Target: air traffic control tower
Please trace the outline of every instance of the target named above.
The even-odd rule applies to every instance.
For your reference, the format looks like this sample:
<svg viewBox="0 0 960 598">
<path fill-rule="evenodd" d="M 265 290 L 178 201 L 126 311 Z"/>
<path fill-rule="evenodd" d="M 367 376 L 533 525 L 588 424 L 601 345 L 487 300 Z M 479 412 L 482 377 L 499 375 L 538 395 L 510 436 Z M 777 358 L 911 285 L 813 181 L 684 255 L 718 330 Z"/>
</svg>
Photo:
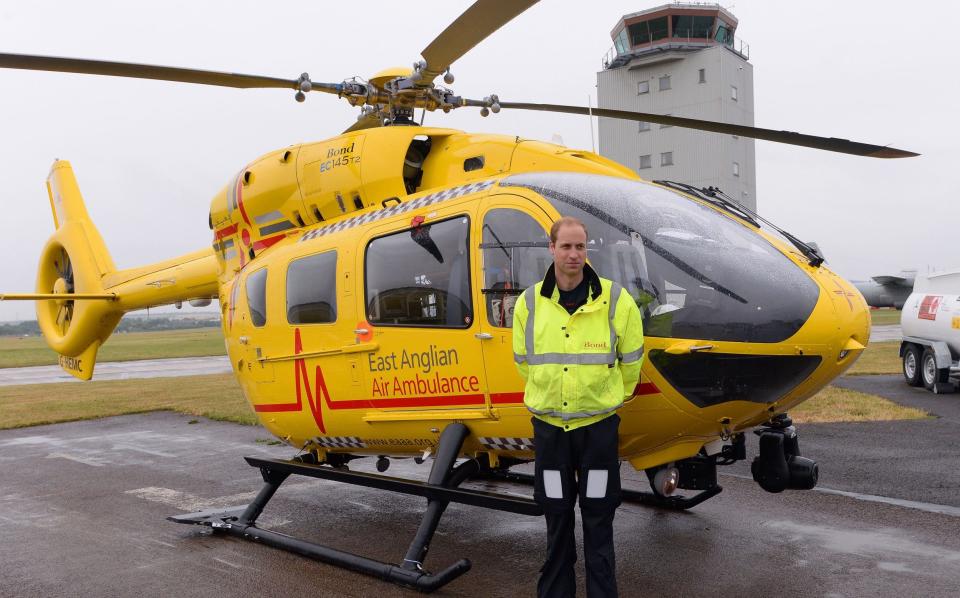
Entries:
<svg viewBox="0 0 960 598">
<path fill-rule="evenodd" d="M 754 126 L 752 66 L 749 62 L 749 47 L 734 36 L 739 21 L 731 13 L 717 4 L 697 3 L 675 3 L 625 15 L 617 23 L 611 33 L 614 45 L 603 60 L 603 69 L 598 74 L 598 106 L 604 108 L 631 110 Z M 753 210 L 757 208 L 754 140 L 732 136 L 616 119 L 599 118 L 599 153 L 633 169 L 647 180 L 673 180 L 701 187 L 715 186 Z"/>
</svg>

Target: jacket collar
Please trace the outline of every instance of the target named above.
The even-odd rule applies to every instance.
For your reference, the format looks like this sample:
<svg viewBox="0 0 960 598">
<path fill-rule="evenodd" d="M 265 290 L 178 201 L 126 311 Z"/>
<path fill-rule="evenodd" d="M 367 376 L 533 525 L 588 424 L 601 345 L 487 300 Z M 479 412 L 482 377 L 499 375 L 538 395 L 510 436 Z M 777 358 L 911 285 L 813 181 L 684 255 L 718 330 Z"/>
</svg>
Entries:
<svg viewBox="0 0 960 598">
<path fill-rule="evenodd" d="M 589 264 L 584 264 L 583 274 L 588 283 L 591 293 L 591 300 L 595 300 L 600 296 L 602 291 L 599 277 Z M 550 299 L 552 298 L 556 285 L 555 265 L 552 263 L 544 277 L 540 292 L 543 297 Z"/>
</svg>

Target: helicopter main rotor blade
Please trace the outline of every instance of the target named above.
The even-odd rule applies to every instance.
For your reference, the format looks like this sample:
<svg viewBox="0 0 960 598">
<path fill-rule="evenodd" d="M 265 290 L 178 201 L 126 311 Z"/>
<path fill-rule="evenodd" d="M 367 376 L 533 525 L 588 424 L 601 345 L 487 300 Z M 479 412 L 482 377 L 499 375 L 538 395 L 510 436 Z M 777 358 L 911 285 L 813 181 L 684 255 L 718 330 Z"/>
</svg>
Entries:
<svg viewBox="0 0 960 598">
<path fill-rule="evenodd" d="M 301 79 L 288 79 L 242 74 L 120 62 L 45 56 L 0 53 L 0 67 L 7 68 L 100 75 L 169 81 L 237 88 L 267 88 L 300 89 Z M 338 93 L 338 84 L 312 83 L 312 90 Z"/>
<path fill-rule="evenodd" d="M 919 154 L 886 146 L 881 146 L 851 141 L 844 139 L 814 136 L 787 131 L 783 131 L 696 119 L 622 110 L 562 105 L 531 103 L 500 102 L 501 108 L 543 111 L 595 116 L 647 122 L 752 138 L 855 155 L 878 158 L 901 158 L 918 156 Z"/>
<path fill-rule="evenodd" d="M 452 63 L 511 20 L 539 1 L 537 0 L 478 0 L 473 4 L 430 43 L 421 53 L 428 66 L 422 72 L 422 81 L 429 82 L 447 70 Z"/>
</svg>

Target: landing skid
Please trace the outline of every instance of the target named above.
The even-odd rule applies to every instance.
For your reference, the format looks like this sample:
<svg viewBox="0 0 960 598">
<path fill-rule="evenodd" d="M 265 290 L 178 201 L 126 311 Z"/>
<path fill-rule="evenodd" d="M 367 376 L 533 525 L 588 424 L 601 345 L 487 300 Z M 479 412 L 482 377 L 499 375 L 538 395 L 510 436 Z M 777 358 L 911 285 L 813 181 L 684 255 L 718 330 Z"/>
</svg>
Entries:
<svg viewBox="0 0 960 598">
<path fill-rule="evenodd" d="M 312 462 L 311 456 L 290 461 L 246 457 L 250 465 L 259 468 L 265 484 L 252 502 L 247 506 L 218 511 L 207 511 L 168 517 L 171 522 L 208 526 L 219 532 L 258 542 L 323 562 L 372 576 L 427 593 L 435 591 L 469 570 L 471 566 L 469 559 L 461 559 L 436 574 L 431 574 L 423 568 L 431 540 L 448 503 L 454 502 L 527 515 L 542 516 L 542 509 L 532 500 L 486 492 L 457 488 L 460 484 L 478 472 L 479 466 L 476 461 L 470 460 L 454 466 L 468 432 L 467 427 L 460 423 L 447 426 L 441 435 L 435 458 L 426 483 L 381 475 L 337 469 Z M 396 565 L 357 555 L 257 527 L 256 520 L 280 486 L 291 474 L 349 483 L 428 498 L 427 505 L 418 529 L 402 561 Z"/>
</svg>

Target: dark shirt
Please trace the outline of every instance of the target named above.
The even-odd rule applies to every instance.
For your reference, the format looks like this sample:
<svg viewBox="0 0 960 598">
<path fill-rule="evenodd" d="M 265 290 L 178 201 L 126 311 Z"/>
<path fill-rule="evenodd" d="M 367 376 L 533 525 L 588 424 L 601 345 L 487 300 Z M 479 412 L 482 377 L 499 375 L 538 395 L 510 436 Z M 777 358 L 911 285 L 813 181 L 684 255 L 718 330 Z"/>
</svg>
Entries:
<svg viewBox="0 0 960 598">
<path fill-rule="evenodd" d="M 567 310 L 569 314 L 572 314 L 587 302 L 589 284 L 586 275 L 575 288 L 569 291 L 565 291 L 558 288 L 559 296 L 559 303 Z"/>
</svg>

